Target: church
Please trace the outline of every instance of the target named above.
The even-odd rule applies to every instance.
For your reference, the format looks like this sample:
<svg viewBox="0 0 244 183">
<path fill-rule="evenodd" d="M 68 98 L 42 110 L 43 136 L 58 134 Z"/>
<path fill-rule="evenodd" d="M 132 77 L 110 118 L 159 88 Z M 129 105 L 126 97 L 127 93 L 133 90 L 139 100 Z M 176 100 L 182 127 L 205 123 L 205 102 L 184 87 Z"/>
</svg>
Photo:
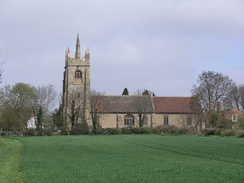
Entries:
<svg viewBox="0 0 244 183">
<path fill-rule="evenodd" d="M 153 127 L 163 125 L 167 125 L 181 127 L 196 127 L 194 112 L 190 107 L 190 103 L 191 97 L 170 97 L 150 96 L 152 95 L 144 96 L 116 95 L 118 96 L 105 95 L 100 103 L 95 104 L 98 124 L 101 128 L 120 128 L 133 126 L 137 127 L 141 126 L 146 127 Z M 85 52 L 85 56 L 81 57 L 79 35 L 77 35 L 75 55 L 74 58 L 71 57 L 69 47 L 66 51 L 65 56 L 65 69 L 63 77 L 63 96 L 62 100 L 63 114 L 63 119 L 68 126 L 72 126 L 76 123 L 86 122 L 92 128 L 92 114 L 94 114 L 94 107 L 92 110 L 92 105 L 90 87 L 90 52 L 88 48 Z M 141 106 L 135 105 L 141 100 Z M 142 114 L 143 116 L 143 124 L 141 124 L 142 120 Z"/>
</svg>

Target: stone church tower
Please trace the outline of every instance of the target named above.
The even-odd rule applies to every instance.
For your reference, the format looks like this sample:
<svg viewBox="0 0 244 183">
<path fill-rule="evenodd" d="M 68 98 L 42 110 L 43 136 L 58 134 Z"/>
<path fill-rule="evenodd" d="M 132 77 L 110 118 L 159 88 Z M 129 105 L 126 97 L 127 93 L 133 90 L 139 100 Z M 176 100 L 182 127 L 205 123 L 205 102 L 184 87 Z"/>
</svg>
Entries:
<svg viewBox="0 0 244 183">
<path fill-rule="evenodd" d="M 74 123 L 88 122 L 88 117 L 89 113 L 88 108 L 89 103 L 90 85 L 90 52 L 88 48 L 86 51 L 84 57 L 81 58 L 80 49 L 80 45 L 79 34 L 77 35 L 76 46 L 75 57 L 73 58 L 70 57 L 70 51 L 68 47 L 65 56 L 65 69 L 63 77 L 63 96 L 62 100 L 63 112 L 63 119 L 65 124 L 71 127 L 72 123 L 71 117 Z"/>
</svg>

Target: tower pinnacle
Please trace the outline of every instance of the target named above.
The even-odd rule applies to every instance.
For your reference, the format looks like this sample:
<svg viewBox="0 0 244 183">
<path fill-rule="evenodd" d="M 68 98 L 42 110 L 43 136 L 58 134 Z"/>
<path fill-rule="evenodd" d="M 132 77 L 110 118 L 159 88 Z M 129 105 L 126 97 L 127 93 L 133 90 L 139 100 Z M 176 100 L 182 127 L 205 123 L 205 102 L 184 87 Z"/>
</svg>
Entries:
<svg viewBox="0 0 244 183">
<path fill-rule="evenodd" d="M 80 43 L 79 34 L 77 34 L 76 48 L 75 57 L 75 58 L 79 58 L 80 60 Z"/>
</svg>

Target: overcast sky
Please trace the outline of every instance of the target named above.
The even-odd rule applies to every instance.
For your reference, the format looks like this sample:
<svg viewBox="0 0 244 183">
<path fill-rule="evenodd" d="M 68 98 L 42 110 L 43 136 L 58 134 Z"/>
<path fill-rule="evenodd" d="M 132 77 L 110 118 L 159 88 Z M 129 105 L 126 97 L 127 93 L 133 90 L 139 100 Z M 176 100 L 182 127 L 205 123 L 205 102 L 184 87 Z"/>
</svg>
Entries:
<svg viewBox="0 0 244 183">
<path fill-rule="evenodd" d="M 91 54 L 91 87 L 108 95 L 120 95 L 126 86 L 131 94 L 138 89 L 147 89 L 152 91 L 158 96 L 190 96 L 192 87 L 196 82 L 198 76 L 203 71 L 213 70 L 227 75 L 239 85 L 244 83 L 244 0 L 119 0 L 21 0 L 0 0 L 0 60 L 7 62 L 3 65 L 4 73 L 4 79 L 2 85 L 9 84 L 13 85 L 18 82 L 30 83 L 36 86 L 41 85 L 53 84 L 58 92 L 62 92 L 62 86 L 65 50 L 70 47 L 72 58 L 75 52 L 76 34 L 80 35 L 82 57 L 89 46 Z"/>
</svg>

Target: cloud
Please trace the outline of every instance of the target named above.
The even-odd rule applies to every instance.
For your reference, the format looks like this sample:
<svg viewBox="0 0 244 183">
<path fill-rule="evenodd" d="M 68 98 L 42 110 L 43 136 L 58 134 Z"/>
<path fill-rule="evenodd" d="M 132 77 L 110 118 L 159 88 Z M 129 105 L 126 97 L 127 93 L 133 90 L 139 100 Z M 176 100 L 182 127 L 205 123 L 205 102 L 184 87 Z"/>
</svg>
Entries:
<svg viewBox="0 0 244 183">
<path fill-rule="evenodd" d="M 64 68 L 64 53 L 68 46 L 74 56 L 76 33 L 80 35 L 82 54 L 89 46 L 91 51 L 91 86 L 100 91 L 104 91 L 108 94 L 121 94 L 126 86 L 131 93 L 139 88 L 146 88 L 153 91 L 158 95 L 169 95 L 173 96 L 190 95 L 190 90 L 201 70 L 214 70 L 228 74 L 240 83 L 244 75 L 243 70 L 244 16 L 244 2 L 240 0 L 214 0 L 210 1 L 202 0 L 164 0 L 140 0 L 128 1 L 97 0 L 91 1 L 87 0 L 81 1 L 77 0 L 61 1 L 56 0 L 48 1 L 42 0 L 30 1 L 24 0 L 20 1 L 16 0 L 9 1 L 3 0 L 0 4 L 0 26 L 1 50 L 0 59 L 9 59 L 4 66 L 4 83 L 14 84 L 16 82 L 24 82 L 37 85 L 54 84 L 58 91 L 62 92 L 62 80 Z"/>
</svg>

